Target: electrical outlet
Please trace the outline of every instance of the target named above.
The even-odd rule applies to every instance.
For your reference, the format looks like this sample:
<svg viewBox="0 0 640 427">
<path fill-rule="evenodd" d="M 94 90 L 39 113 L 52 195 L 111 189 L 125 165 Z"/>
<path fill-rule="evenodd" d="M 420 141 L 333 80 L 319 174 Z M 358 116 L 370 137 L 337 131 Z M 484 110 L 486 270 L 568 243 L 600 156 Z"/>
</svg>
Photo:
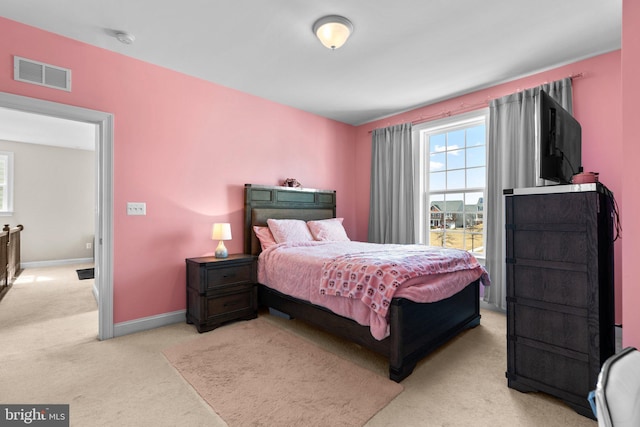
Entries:
<svg viewBox="0 0 640 427">
<path fill-rule="evenodd" d="M 127 205 L 127 215 L 146 215 L 146 203 L 142 202 L 128 202 Z"/>
<path fill-rule="evenodd" d="M 86 248 L 87 250 L 92 249 L 92 243 L 86 243 Z"/>
</svg>

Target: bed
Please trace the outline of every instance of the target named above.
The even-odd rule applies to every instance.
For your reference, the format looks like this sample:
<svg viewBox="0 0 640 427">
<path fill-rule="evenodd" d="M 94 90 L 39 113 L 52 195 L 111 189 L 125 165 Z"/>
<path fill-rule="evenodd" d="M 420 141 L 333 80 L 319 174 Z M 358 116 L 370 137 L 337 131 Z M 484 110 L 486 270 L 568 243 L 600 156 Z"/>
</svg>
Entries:
<svg viewBox="0 0 640 427">
<path fill-rule="evenodd" d="M 382 340 L 374 338 L 368 326 L 362 325 L 349 318 L 338 315 L 326 308 L 272 289 L 262 284 L 258 284 L 258 301 L 260 305 L 313 325 L 326 331 L 356 343 L 385 357 L 389 363 L 389 379 L 399 382 L 411 374 L 419 360 L 464 330 L 480 324 L 479 300 L 480 279 L 465 285 L 460 291 L 445 299 L 429 303 L 417 303 L 405 298 L 392 298 L 387 311 L 388 336 Z M 300 219 L 306 221 L 336 218 L 336 191 L 245 184 L 244 251 L 258 256 L 261 251 L 261 244 L 254 232 L 253 226 L 266 226 L 269 219 Z"/>
</svg>

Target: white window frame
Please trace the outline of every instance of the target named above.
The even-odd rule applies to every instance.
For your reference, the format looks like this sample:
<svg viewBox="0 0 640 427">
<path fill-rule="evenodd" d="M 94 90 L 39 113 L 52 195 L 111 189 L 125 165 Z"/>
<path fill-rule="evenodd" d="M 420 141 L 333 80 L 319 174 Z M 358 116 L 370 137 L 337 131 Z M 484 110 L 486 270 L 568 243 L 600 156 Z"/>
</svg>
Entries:
<svg viewBox="0 0 640 427">
<path fill-rule="evenodd" d="M 4 192 L 5 196 L 3 202 L 0 206 L 0 216 L 13 216 L 13 195 L 14 191 L 13 186 L 14 158 L 14 152 L 0 151 L 0 161 L 6 165 L 4 169 L 6 176 L 4 178 L 5 185 L 0 184 L 0 187 L 4 187 Z"/>
<path fill-rule="evenodd" d="M 429 214 L 430 210 L 429 201 L 429 171 L 428 134 L 440 133 L 444 131 L 449 131 L 474 125 L 483 121 L 485 125 L 485 151 L 488 157 L 489 108 L 482 109 L 421 123 L 413 127 L 412 137 L 416 162 L 415 166 L 416 176 L 414 184 L 416 189 L 415 211 L 416 225 L 416 241 L 422 244 L 429 244 L 429 230 L 426 226 L 429 222 Z M 483 192 L 486 201 L 486 189 L 487 181 L 485 176 L 485 188 L 469 188 L 452 190 L 451 193 L 470 192 Z M 485 260 L 485 253 L 474 252 L 474 256 L 479 260 Z M 487 207 L 485 203 L 482 217 L 487 218 Z M 483 233 L 483 240 L 486 245 L 486 221 Z M 487 166 L 485 158 L 485 171 Z"/>
</svg>

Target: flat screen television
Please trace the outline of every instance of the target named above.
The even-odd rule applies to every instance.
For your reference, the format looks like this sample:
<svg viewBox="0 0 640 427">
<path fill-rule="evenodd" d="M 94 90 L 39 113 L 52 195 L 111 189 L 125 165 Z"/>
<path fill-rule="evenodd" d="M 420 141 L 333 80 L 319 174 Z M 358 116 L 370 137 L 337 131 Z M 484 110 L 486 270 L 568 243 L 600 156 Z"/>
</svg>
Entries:
<svg viewBox="0 0 640 427">
<path fill-rule="evenodd" d="M 578 121 L 546 92 L 541 90 L 539 96 L 539 101 L 537 105 L 537 120 L 539 145 L 539 177 L 546 180 L 561 184 L 571 183 L 572 176 L 582 171 L 581 154 L 581 127 Z"/>
</svg>

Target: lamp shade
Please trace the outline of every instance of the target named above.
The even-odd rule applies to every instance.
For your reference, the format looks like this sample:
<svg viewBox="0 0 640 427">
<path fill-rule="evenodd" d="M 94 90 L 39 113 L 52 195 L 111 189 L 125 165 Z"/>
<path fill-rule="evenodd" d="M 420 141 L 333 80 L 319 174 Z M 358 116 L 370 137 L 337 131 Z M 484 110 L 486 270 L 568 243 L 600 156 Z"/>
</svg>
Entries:
<svg viewBox="0 0 640 427">
<path fill-rule="evenodd" d="M 212 240 L 232 240 L 231 227 L 229 223 L 214 223 L 212 231 Z"/>
<path fill-rule="evenodd" d="M 334 50 L 340 48 L 347 40 L 353 31 L 353 25 L 349 20 L 341 16 L 335 15 L 331 15 L 318 19 L 313 26 L 313 31 L 323 45 L 328 48 Z"/>
</svg>

